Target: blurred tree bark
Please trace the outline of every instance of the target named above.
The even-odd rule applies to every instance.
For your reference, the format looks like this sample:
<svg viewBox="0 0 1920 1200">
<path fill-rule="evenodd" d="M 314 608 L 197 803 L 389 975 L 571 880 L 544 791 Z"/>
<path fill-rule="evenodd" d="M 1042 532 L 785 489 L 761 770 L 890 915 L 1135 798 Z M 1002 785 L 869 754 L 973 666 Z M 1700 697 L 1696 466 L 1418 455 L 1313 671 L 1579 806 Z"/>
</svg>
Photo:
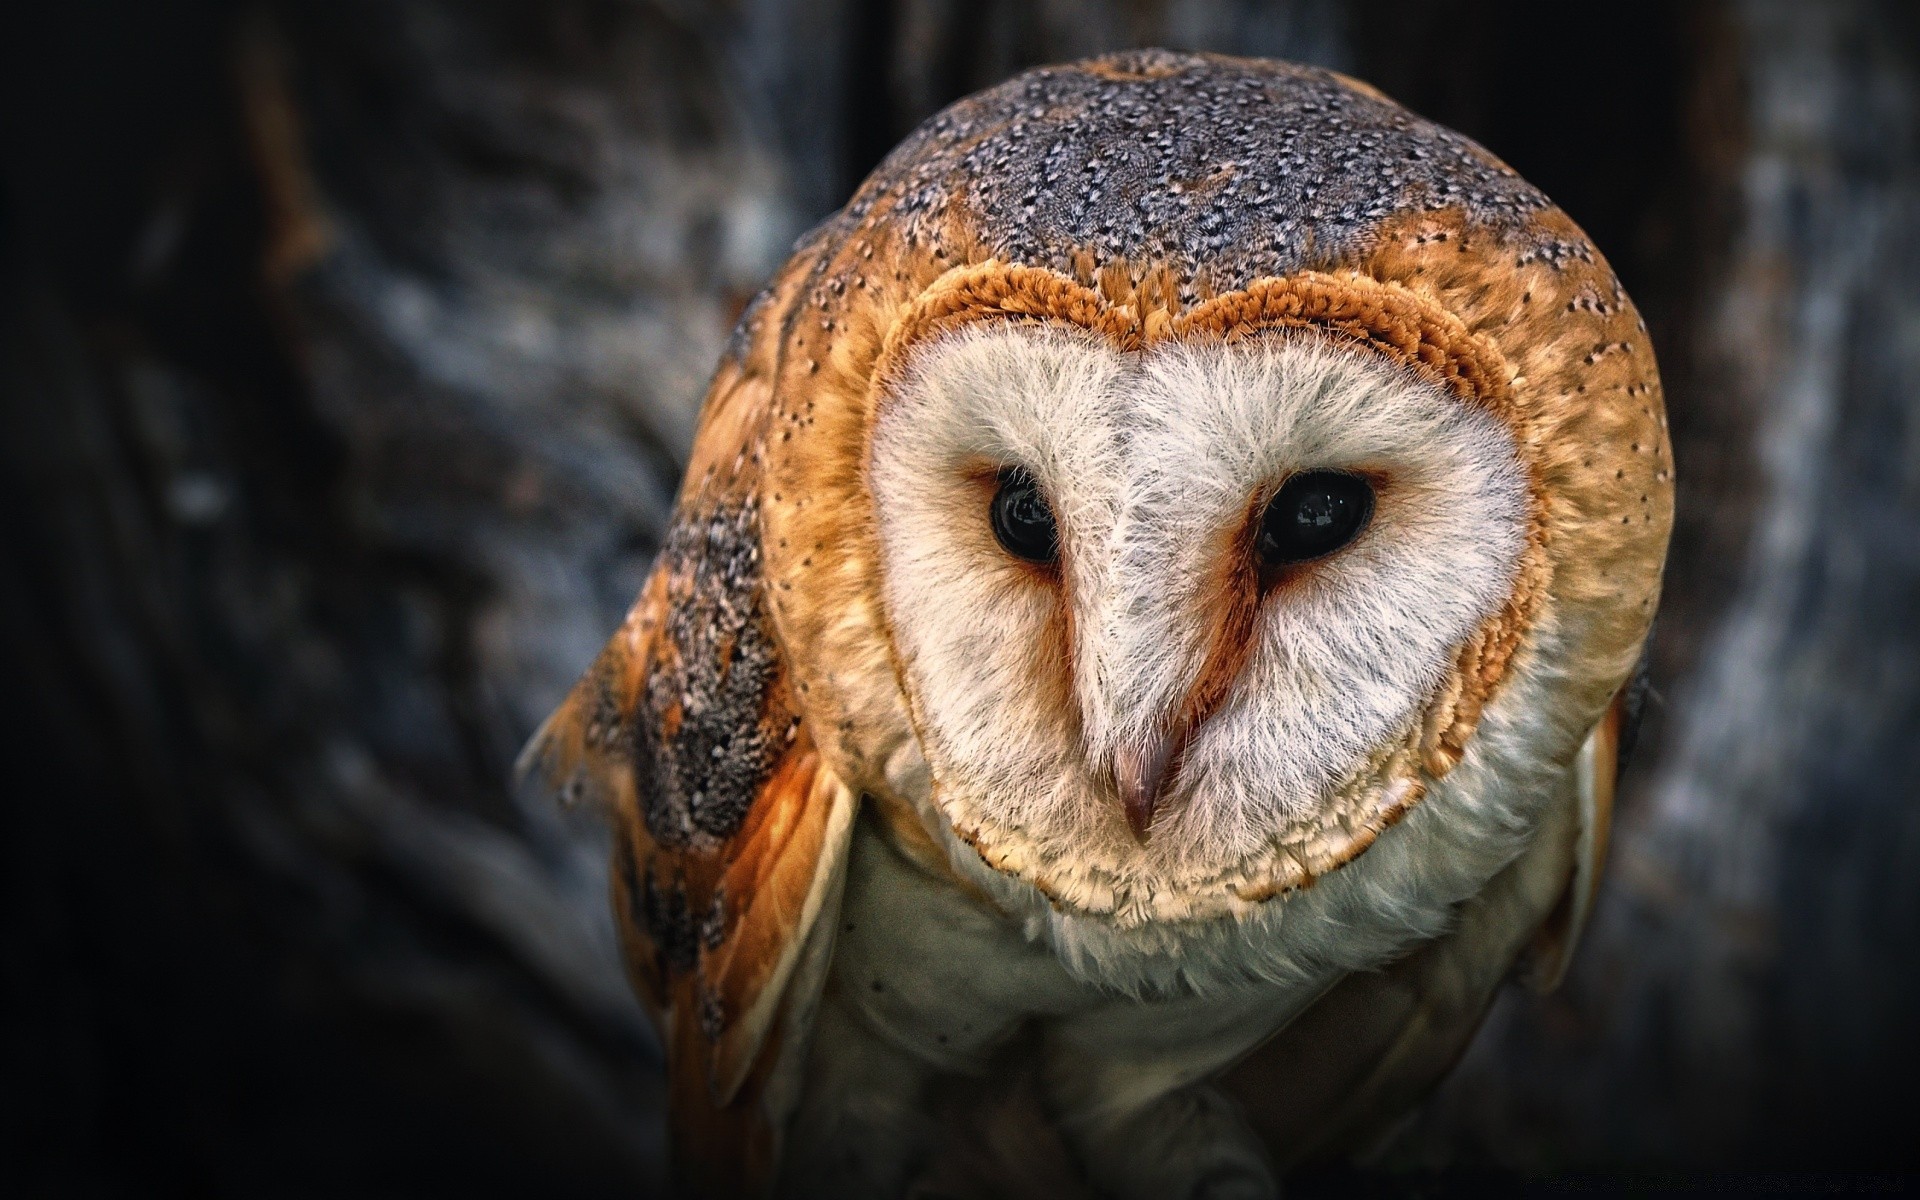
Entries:
<svg viewBox="0 0 1920 1200">
<path fill-rule="evenodd" d="M 1920 728 L 1920 17 L 1900 0 L 1625 2 L 1557 16 L 1514 0 L 1113 0 L 342 0 L 71 1 L 6 18 L 0 612 L 15 782 L 0 825 L 6 1015 L 0 1050 L 0 1161 L 42 1189 L 648 1193 L 660 1173 L 658 1057 L 615 961 L 596 826 L 507 788 L 514 750 L 618 620 L 650 559 L 708 372 L 735 314 L 800 231 L 835 207 L 893 142 L 943 103 L 1030 64 L 1148 42 L 1301 59 L 1357 74 L 1505 156 L 1590 229 L 1648 315 L 1667 375 L 1683 502 L 1656 660 L 1657 708 L 1626 792 L 1612 880 L 1573 979 L 1554 999 L 1511 997 L 1396 1153 L 1402 1166 L 1528 1169 L 1902 1166 L 1914 1107 L 1894 1071 L 1914 1059 L 1920 818 L 1908 762 Z"/>
<path fill-rule="evenodd" d="M 1907 765 L 1920 743 L 1920 9 L 1896 3 L 1747 0 L 1694 14 L 1682 126 L 1689 227 L 1664 253 L 1687 262 L 1679 321 L 1662 314 L 1682 501 L 1656 658 L 1663 704 L 1625 802 L 1607 893 L 1570 984 L 1545 1007 L 1510 996 L 1430 1113 L 1429 1155 L 1475 1143 L 1479 1154 L 1541 1168 L 1602 1163 L 1649 1166 L 1913 1166 L 1914 1098 L 1898 1081 L 1920 1057 L 1920 977 L 1919 790 Z"/>
</svg>

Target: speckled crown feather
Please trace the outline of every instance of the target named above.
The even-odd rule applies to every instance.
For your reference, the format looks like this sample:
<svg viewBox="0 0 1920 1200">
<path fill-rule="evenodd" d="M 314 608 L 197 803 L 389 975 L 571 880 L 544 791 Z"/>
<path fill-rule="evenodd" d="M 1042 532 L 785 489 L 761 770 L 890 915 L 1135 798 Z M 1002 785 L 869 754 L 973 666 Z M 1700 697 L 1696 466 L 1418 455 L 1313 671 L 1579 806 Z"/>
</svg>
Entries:
<svg viewBox="0 0 1920 1200">
<path fill-rule="evenodd" d="M 1185 280 L 1187 303 L 1199 293 L 1237 289 L 1258 278 L 1352 263 L 1379 224 L 1411 213 L 1458 209 L 1474 224 L 1516 233 L 1550 202 L 1480 146 L 1328 71 L 1282 63 L 1146 50 L 1030 73 L 958 103 L 925 123 L 881 163 L 840 219 L 857 225 L 883 196 L 911 239 L 938 248 L 958 219 L 993 257 L 1072 273 L 1082 256 L 1161 264 Z M 1551 256 L 1587 254 L 1585 239 L 1543 238 L 1540 251 Z"/>
</svg>

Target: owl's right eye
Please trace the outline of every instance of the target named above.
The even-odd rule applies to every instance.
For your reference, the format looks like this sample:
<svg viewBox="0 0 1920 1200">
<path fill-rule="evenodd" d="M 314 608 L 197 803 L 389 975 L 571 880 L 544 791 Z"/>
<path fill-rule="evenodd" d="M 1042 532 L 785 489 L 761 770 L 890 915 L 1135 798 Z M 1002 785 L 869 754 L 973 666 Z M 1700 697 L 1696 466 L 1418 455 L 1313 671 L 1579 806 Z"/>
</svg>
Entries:
<svg viewBox="0 0 1920 1200">
<path fill-rule="evenodd" d="M 1042 564 L 1052 563 L 1058 554 L 1058 532 L 1055 518 L 1038 484 L 1027 470 L 1015 467 L 1002 470 L 997 477 L 998 486 L 990 507 L 990 521 L 997 540 L 1010 554 L 1027 561 Z"/>
</svg>

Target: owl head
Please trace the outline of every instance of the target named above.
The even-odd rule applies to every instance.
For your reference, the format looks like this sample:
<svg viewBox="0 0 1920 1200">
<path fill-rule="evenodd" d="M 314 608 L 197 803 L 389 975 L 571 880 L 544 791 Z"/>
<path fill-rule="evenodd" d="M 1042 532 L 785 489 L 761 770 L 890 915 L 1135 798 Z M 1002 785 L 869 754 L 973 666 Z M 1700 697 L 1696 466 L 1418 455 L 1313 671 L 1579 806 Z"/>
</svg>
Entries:
<svg viewBox="0 0 1920 1200">
<path fill-rule="evenodd" d="M 1145 52 L 1034 72 L 949 109 L 901 146 L 747 315 L 744 342 L 768 348 L 729 368 L 769 377 L 772 411 L 739 445 L 765 471 L 759 498 L 767 604 L 820 752 L 901 829 L 1001 893 L 1037 896 L 1052 913 L 1121 928 L 1240 915 L 1362 861 L 1412 813 L 1466 843 L 1514 835 L 1635 663 L 1655 605 L 1671 509 L 1670 461 L 1658 380 L 1643 324 L 1591 242 L 1538 192 L 1482 149 L 1338 75 L 1281 64 Z"/>
</svg>

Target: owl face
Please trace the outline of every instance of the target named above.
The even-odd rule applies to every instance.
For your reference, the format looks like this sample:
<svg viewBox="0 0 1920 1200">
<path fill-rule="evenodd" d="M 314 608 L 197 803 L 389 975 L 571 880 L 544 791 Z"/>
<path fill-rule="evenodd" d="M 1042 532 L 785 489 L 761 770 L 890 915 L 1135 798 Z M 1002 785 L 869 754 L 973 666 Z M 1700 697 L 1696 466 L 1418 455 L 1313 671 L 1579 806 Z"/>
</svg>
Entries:
<svg viewBox="0 0 1920 1200">
<path fill-rule="evenodd" d="M 1131 349 L 1072 326 L 983 322 L 952 329 L 907 348 L 880 387 L 867 454 L 884 606 L 897 666 L 941 815 L 989 864 L 1081 909 L 1127 922 L 1204 914 L 1270 894 L 1272 882 L 1362 851 L 1373 830 L 1416 799 L 1420 735 L 1468 640 L 1509 602 L 1529 542 L 1530 478 L 1508 424 L 1388 358 L 1311 331 L 1271 331 L 1237 341 L 1174 339 Z"/>
</svg>

